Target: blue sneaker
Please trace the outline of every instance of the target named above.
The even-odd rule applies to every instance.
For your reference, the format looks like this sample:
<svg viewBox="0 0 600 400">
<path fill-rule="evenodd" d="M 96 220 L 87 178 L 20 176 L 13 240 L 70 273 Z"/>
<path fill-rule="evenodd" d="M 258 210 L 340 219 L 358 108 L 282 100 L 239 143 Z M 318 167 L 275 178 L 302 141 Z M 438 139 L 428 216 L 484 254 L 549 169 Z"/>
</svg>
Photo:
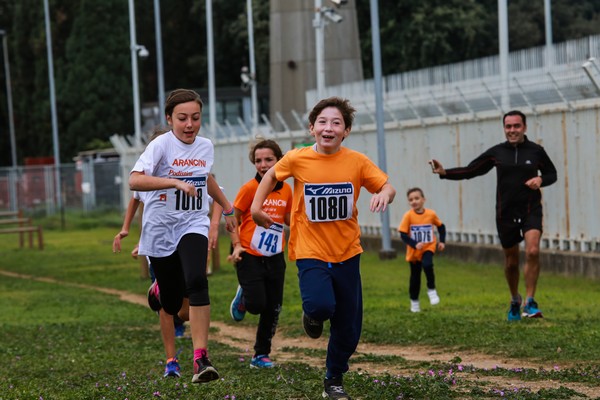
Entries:
<svg viewBox="0 0 600 400">
<path fill-rule="evenodd" d="M 529 298 L 527 301 L 525 307 L 524 305 L 522 316 L 529 318 L 543 318 L 543 316 L 541 310 L 539 310 L 538 305 L 533 298 Z"/>
<path fill-rule="evenodd" d="M 178 324 L 174 324 L 175 332 L 175 338 L 183 338 L 185 333 L 185 325 L 182 323 Z"/>
<path fill-rule="evenodd" d="M 264 368 L 272 368 L 274 367 L 274 363 L 270 359 L 268 355 L 258 355 L 254 357 L 253 356 L 250 363 L 250 367 L 259 369 Z"/>
<path fill-rule="evenodd" d="M 167 360 L 167 363 L 165 368 L 164 377 L 180 377 L 180 368 L 177 357 L 174 357 Z"/>
<path fill-rule="evenodd" d="M 246 312 L 245 306 L 243 302 L 243 292 L 242 287 L 238 285 L 237 291 L 235 296 L 231 303 L 230 308 L 230 314 L 233 320 L 238 322 L 243 320 L 245 316 Z"/>
<path fill-rule="evenodd" d="M 512 301 L 510 305 L 510 308 L 508 312 L 508 321 L 517 321 L 521 320 L 521 309 L 520 311 L 521 302 L 519 301 Z"/>
</svg>

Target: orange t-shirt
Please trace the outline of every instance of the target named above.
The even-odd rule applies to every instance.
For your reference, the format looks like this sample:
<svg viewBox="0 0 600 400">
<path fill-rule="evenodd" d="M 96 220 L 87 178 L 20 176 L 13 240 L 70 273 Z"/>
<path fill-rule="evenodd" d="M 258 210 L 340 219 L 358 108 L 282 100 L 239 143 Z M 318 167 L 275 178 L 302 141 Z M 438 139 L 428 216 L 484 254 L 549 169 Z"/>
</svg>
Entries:
<svg viewBox="0 0 600 400">
<path fill-rule="evenodd" d="M 443 224 L 433 209 L 424 209 L 424 213 L 420 214 L 411 209 L 405 213 L 399 226 L 398 231 L 408 234 L 411 238 L 417 242 L 424 243 L 423 249 L 418 250 L 408 245 L 406 247 L 406 261 L 410 262 L 421 261 L 424 251 L 430 251 L 435 253 L 436 249 L 437 240 L 435 235 L 433 226 L 439 227 Z"/>
<path fill-rule="evenodd" d="M 290 150 L 274 167 L 276 179 L 282 181 L 290 177 L 294 177 L 294 191 L 288 251 L 290 260 L 313 258 L 328 262 L 340 263 L 363 251 L 360 242 L 360 231 L 357 218 L 358 214 L 356 203 L 362 186 L 372 193 L 378 192 L 387 181 L 389 177 L 375 165 L 369 158 L 362 154 L 344 147 L 334 154 L 330 155 L 318 153 L 311 147 Z"/>
<path fill-rule="evenodd" d="M 276 223 L 268 229 L 257 226 L 252 219 L 250 209 L 254 197 L 259 184 L 257 180 L 254 178 L 242 186 L 239 191 L 233 204 L 234 207 L 242 212 L 242 220 L 239 229 L 239 236 L 241 245 L 245 248 L 247 253 L 257 256 L 271 256 L 282 252 L 285 244 L 285 237 L 283 228 L 285 215 L 291 212 L 292 204 L 292 190 L 290 185 L 284 182 L 281 189 L 271 192 L 263 204 L 263 209 L 273 220 Z"/>
</svg>

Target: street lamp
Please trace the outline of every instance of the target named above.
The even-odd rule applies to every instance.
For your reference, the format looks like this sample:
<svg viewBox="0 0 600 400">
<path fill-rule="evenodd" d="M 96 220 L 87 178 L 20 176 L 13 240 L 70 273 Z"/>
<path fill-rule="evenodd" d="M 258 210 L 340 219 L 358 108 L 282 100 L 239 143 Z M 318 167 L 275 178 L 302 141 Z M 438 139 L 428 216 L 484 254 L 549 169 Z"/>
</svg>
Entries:
<svg viewBox="0 0 600 400">
<path fill-rule="evenodd" d="M 0 34 L 3 38 L 3 49 L 4 65 L 6 85 L 9 126 L 12 165 L 13 169 L 17 167 L 16 149 L 15 132 L 13 113 L 12 92 L 8 50 L 7 37 L 6 30 L 0 30 Z"/>
</svg>

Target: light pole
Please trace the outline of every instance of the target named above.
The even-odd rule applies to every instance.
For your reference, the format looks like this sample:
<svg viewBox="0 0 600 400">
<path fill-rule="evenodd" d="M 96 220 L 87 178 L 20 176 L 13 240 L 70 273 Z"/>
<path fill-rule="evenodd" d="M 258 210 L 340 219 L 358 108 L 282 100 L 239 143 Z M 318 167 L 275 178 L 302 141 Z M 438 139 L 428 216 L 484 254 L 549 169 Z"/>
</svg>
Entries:
<svg viewBox="0 0 600 400">
<path fill-rule="evenodd" d="M 316 61 L 316 73 L 317 93 L 318 101 L 322 99 L 324 94 L 325 82 L 324 57 L 324 19 L 321 11 L 322 7 L 322 0 L 315 0 L 315 16 L 313 22 L 313 26 L 315 29 Z"/>
<path fill-rule="evenodd" d="M 373 66 L 374 75 L 377 131 L 378 156 L 379 166 L 384 172 L 387 172 L 386 149 L 383 112 L 383 97 L 382 72 L 381 57 L 380 38 L 379 13 L 377 0 L 370 0 L 372 42 Z M 382 247 L 379 253 L 380 259 L 391 259 L 396 258 L 396 252 L 391 246 L 389 210 L 387 210 L 381 214 Z"/>
<path fill-rule="evenodd" d="M 137 45 L 136 33 L 134 0 L 128 0 L 129 7 L 130 37 L 131 65 L 132 73 L 133 110 L 134 114 L 134 133 L 135 141 L 134 146 L 139 150 L 141 147 L 141 110 L 139 94 L 138 69 L 138 65 L 137 61 L 138 51 L 140 52 L 140 56 L 145 55 L 147 57 L 148 53 L 144 46 Z"/>
<path fill-rule="evenodd" d="M 206 10 L 207 49 L 208 69 L 208 85 L 209 107 L 209 114 L 211 135 L 216 139 L 216 130 L 217 122 L 216 120 L 217 110 L 215 81 L 214 58 L 214 46 L 213 35 L 212 12 L 212 0 L 206 0 L 205 4 Z"/>
<path fill-rule="evenodd" d="M 165 97 L 164 74 L 163 62 L 162 43 L 161 23 L 160 4 L 160 0 L 154 0 L 155 28 L 157 69 L 158 83 L 159 121 L 162 125 L 166 124 L 164 111 L 165 105 Z"/>
<path fill-rule="evenodd" d="M 252 115 L 252 128 L 253 134 L 257 134 L 258 124 L 258 107 L 257 92 L 256 71 L 254 47 L 253 11 L 252 0 L 247 0 L 247 17 L 249 48 L 249 52 L 250 76 L 252 80 L 251 89 Z"/>
<path fill-rule="evenodd" d="M 2 29 L 0 33 L 3 37 L 3 47 L 4 65 L 6 85 L 9 126 L 10 143 L 11 147 L 11 153 L 12 167 L 17 168 L 16 147 L 15 132 L 13 110 L 11 80 L 9 59 L 7 37 L 6 31 Z"/>
<path fill-rule="evenodd" d="M 13 110 L 12 95 L 11 79 L 8 46 L 7 35 L 5 30 L 0 30 L 0 33 L 3 37 L 3 47 L 4 65 L 6 85 L 9 126 L 9 131 L 11 151 L 12 168 L 9 174 L 9 186 L 11 210 L 15 211 L 18 209 L 17 200 L 17 181 L 16 177 L 17 169 L 16 145 Z"/>
<path fill-rule="evenodd" d="M 315 0 L 315 16 L 313 22 L 313 27 L 315 28 L 316 54 L 316 69 L 317 95 L 319 100 L 324 97 L 325 81 L 325 70 L 324 53 L 325 51 L 324 30 L 327 20 L 335 23 L 339 23 L 343 21 L 343 17 L 330 7 L 322 7 L 322 0 Z M 338 7 L 339 7 L 347 3 L 347 0 L 330 0 Z"/>
<path fill-rule="evenodd" d="M 503 113 L 507 112 L 510 106 L 510 101 L 508 88 L 509 84 L 509 62 L 508 64 L 509 48 L 508 21 L 507 6 L 507 0 L 498 0 L 499 36 L 499 66 L 501 82 L 501 112 Z"/>
<path fill-rule="evenodd" d="M 64 229 L 64 216 L 62 204 L 60 165 L 60 158 L 58 133 L 56 104 L 55 93 L 53 61 L 51 32 L 50 25 L 48 0 L 44 0 L 45 23 L 47 51 L 49 80 L 50 98 L 51 108 L 52 130 L 53 145 L 54 151 L 55 175 L 56 192 L 57 206 L 61 213 L 61 225 Z"/>
</svg>

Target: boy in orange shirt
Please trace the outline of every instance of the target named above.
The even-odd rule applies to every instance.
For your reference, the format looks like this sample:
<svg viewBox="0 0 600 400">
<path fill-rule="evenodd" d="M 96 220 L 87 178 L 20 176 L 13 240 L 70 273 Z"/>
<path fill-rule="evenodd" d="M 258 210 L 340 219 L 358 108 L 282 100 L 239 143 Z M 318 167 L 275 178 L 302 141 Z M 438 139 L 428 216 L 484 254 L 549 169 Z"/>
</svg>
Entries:
<svg viewBox="0 0 600 400">
<path fill-rule="evenodd" d="M 425 273 L 428 291 L 427 292 L 431 305 L 437 305 L 440 300 L 436 290 L 433 266 L 433 256 L 436 250 L 443 251 L 445 247 L 445 235 L 446 231 L 444 225 L 433 210 L 424 208 L 425 196 L 420 188 L 415 187 L 407 190 L 407 197 L 411 209 L 405 213 L 398 229 L 406 246 L 406 260 L 410 265 L 411 272 L 409 286 L 409 290 L 411 305 L 410 312 L 420 312 L 419 296 L 421 283 L 421 270 Z M 434 233 L 434 226 L 437 227 L 440 239 L 436 246 L 437 239 Z"/>
<path fill-rule="evenodd" d="M 360 233 L 356 203 L 362 186 L 372 193 L 369 210 L 382 213 L 393 200 L 396 192 L 388 181 L 388 176 L 363 154 L 341 146 L 342 142 L 350 133 L 355 111 L 347 100 L 336 97 L 320 100 L 309 114 L 309 129 L 316 142 L 313 146 L 290 151 L 265 174 L 257 190 L 251 209 L 252 218 L 257 225 L 267 228 L 273 224 L 273 220 L 263 209 L 263 203 L 277 182 L 294 177 L 294 188 L 288 249 L 290 260 L 296 260 L 302 301 L 304 330 L 310 338 L 321 337 L 324 321 L 330 320 L 330 334 L 327 352 L 323 397 L 350 400 L 343 387 L 343 374 L 348 371 L 348 361 L 358 345 L 362 328 L 362 291 L 360 273 Z"/>
</svg>

